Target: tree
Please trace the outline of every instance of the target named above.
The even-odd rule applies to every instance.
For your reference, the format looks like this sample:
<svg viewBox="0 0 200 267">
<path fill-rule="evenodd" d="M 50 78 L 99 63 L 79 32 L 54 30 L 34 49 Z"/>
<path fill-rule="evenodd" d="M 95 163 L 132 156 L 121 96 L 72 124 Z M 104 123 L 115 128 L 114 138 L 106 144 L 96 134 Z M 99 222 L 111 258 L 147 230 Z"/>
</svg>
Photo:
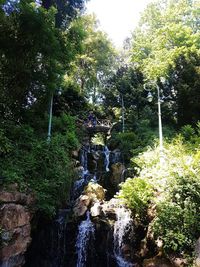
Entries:
<svg viewBox="0 0 200 267">
<path fill-rule="evenodd" d="M 80 85 L 80 90 L 86 97 L 91 99 L 93 103 L 96 103 L 100 96 L 101 89 L 104 85 L 104 83 L 107 78 L 112 73 L 115 56 L 115 52 L 113 47 L 111 43 L 105 33 L 97 29 L 97 22 L 94 16 L 82 16 L 79 20 L 80 26 L 81 24 L 85 32 L 85 37 L 82 46 L 82 52 L 76 56 L 76 61 L 72 65 L 72 74 L 75 79 Z"/>
<path fill-rule="evenodd" d="M 199 99 L 199 95 L 197 90 L 191 89 L 192 83 L 186 85 L 188 86 L 187 95 L 181 87 L 177 87 L 177 80 L 181 81 L 183 79 L 179 76 L 184 72 L 179 70 L 183 67 L 183 63 L 189 66 L 193 65 L 193 68 L 188 68 L 187 72 L 188 76 L 192 76 L 194 71 L 197 75 L 199 66 L 199 48 L 200 34 L 198 30 L 199 24 L 199 19 L 198 15 L 200 11 L 200 1 L 194 1 L 182 0 L 176 1 L 173 0 L 169 1 L 160 1 L 149 5 L 144 13 L 140 22 L 139 26 L 133 34 L 132 41 L 132 60 L 138 67 L 144 75 L 146 80 L 153 80 L 161 85 L 166 88 L 168 83 L 167 94 L 169 95 L 175 100 L 175 104 L 179 103 L 179 107 L 177 110 L 174 105 L 174 115 L 177 113 L 178 124 L 181 125 L 190 121 L 196 122 L 199 112 L 198 108 L 190 102 L 187 109 L 193 109 L 191 116 L 184 119 L 182 115 L 178 116 L 181 109 L 181 104 L 185 108 L 185 104 L 180 102 L 186 102 L 188 94 L 192 91 L 193 97 Z M 164 86 L 160 82 L 164 76 L 166 82 Z M 194 76 L 198 79 L 198 75 Z M 173 93 L 177 91 L 177 95 Z"/>
<path fill-rule="evenodd" d="M 85 0 L 42 0 L 42 6 L 46 9 L 48 9 L 52 7 L 53 6 L 57 8 L 56 19 L 56 27 L 60 27 L 65 28 L 69 23 L 78 13 L 78 11 L 83 9 L 84 8 Z"/>
<path fill-rule="evenodd" d="M 25 119 L 27 112 L 39 105 L 40 113 L 40 117 L 47 109 L 48 101 L 50 96 L 54 90 L 61 86 L 62 78 L 66 71 L 79 49 L 80 43 L 82 36 L 74 24 L 69 26 L 65 31 L 55 28 L 55 16 L 56 10 L 53 6 L 47 10 L 38 6 L 30 1 L 25 1 L 21 0 L 17 5 L 17 9 L 13 10 L 9 15 L 5 13 L 2 5 L 1 8 L 0 38 L 1 46 L 0 54 L 2 59 L 0 65 L 0 95 L 1 99 L 0 108 L 1 118 L 8 119 L 12 119 L 18 122 Z"/>
</svg>

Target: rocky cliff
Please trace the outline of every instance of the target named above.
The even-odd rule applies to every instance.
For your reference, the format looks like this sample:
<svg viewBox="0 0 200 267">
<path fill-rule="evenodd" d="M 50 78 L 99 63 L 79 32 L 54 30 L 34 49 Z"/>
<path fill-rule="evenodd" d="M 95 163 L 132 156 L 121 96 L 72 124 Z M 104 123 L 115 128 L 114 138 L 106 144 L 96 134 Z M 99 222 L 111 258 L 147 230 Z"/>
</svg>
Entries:
<svg viewBox="0 0 200 267">
<path fill-rule="evenodd" d="M 22 193 L 18 191 L 17 185 L 13 185 L 6 189 L 0 189 L 0 219 L 1 223 L 0 228 L 1 247 L 0 250 L 0 266 L 2 267 L 6 266 L 13 267 L 18 267 L 23 266 L 24 262 L 24 254 L 31 241 L 31 220 L 34 212 L 32 208 L 35 203 L 35 200 L 33 194 L 27 193 Z"/>
</svg>

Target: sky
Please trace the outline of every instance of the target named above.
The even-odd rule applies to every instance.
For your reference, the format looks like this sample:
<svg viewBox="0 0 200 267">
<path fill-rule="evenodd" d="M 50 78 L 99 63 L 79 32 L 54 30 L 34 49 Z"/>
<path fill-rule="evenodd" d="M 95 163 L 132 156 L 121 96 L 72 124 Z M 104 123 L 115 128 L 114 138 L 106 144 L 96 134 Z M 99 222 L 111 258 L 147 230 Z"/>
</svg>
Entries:
<svg viewBox="0 0 200 267">
<path fill-rule="evenodd" d="M 117 47 L 121 47 L 125 38 L 131 35 L 131 31 L 136 27 L 140 17 L 140 13 L 144 10 L 148 3 L 152 2 L 152 0 L 90 0 L 87 4 L 87 11 L 90 15 L 90 13 L 95 13 L 100 23 L 100 28 L 107 33 L 109 37 L 114 43 Z"/>
</svg>

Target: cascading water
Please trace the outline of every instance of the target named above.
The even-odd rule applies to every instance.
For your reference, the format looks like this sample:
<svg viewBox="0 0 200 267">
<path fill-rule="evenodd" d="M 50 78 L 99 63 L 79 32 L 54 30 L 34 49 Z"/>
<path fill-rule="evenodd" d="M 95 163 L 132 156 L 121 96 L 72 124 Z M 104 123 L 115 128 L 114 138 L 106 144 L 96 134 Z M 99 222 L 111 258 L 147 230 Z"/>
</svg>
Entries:
<svg viewBox="0 0 200 267">
<path fill-rule="evenodd" d="M 91 246 L 91 243 L 94 239 L 94 230 L 95 232 L 94 226 L 90 219 L 90 214 L 91 213 L 87 212 L 87 219 L 81 222 L 78 228 L 78 234 L 76 242 L 76 249 L 78 257 L 77 259 L 77 263 L 76 267 L 82 267 L 86 266 L 87 261 L 87 257 L 89 245 Z"/>
<path fill-rule="evenodd" d="M 64 266 L 65 260 L 65 253 L 67 245 L 67 232 L 66 234 L 67 229 L 66 225 L 69 217 L 70 209 L 60 209 L 54 221 L 46 225 L 44 222 L 40 222 L 40 227 L 37 232 L 37 235 L 34 234 L 33 241 L 31 245 L 30 249 L 27 255 L 25 267 L 59 267 Z M 9 265 L 6 267 L 10 267 L 13 265 Z M 13 266 L 18 266 L 17 264 Z"/>
<path fill-rule="evenodd" d="M 124 239 L 127 232 L 130 231 L 130 227 L 132 227 L 133 220 L 132 222 L 130 211 L 126 209 L 123 207 L 119 208 L 117 208 L 117 213 L 116 211 L 117 219 L 117 220 L 114 225 L 114 255 L 116 259 L 117 265 L 119 267 L 129 267 L 133 266 L 132 264 L 126 261 L 123 257 L 122 248 L 124 244 Z"/>
<path fill-rule="evenodd" d="M 111 192 L 112 184 L 109 179 L 112 168 L 109 174 L 109 166 L 120 159 L 120 151 L 110 152 L 107 146 L 94 146 L 84 145 L 80 152 L 79 164 L 76 169 L 78 178 L 74 183 L 71 193 L 71 200 L 68 204 L 69 210 L 61 210 L 56 220 L 49 225 L 43 227 L 39 236 L 35 239 L 32 254 L 27 262 L 27 267 L 102 267 L 106 266 L 109 267 L 128 267 L 133 266 L 128 262 L 129 258 L 124 253 L 124 247 L 129 241 L 127 237 L 131 227 L 132 221 L 129 212 L 123 207 L 119 208 L 114 202 L 106 206 L 108 202 L 104 200 L 104 197 L 100 197 L 103 191 L 96 192 L 94 189 L 91 194 L 85 195 L 84 187 L 90 182 L 97 188 L 102 185 Z M 88 201 L 89 198 L 90 203 L 86 205 L 86 218 L 77 225 L 77 221 L 81 219 L 85 211 L 80 215 L 75 215 L 74 208 L 78 208 L 78 201 L 84 205 L 84 201 Z M 114 225 L 114 231 L 112 221 L 118 218 Z M 98 194 L 99 199 L 94 196 Z M 97 185 L 98 181 L 101 185 Z"/>
<path fill-rule="evenodd" d="M 80 156 L 81 170 L 80 176 L 78 180 L 76 180 L 73 186 L 73 189 L 71 195 L 71 199 L 72 201 L 76 199 L 81 193 L 85 185 L 88 183 L 89 179 L 88 162 L 88 151 L 90 151 L 90 147 L 88 146 L 84 146 L 81 150 Z"/>
<path fill-rule="evenodd" d="M 105 168 L 108 173 L 109 169 L 109 167 L 110 159 L 109 161 L 110 155 L 110 151 L 107 146 L 104 147 L 105 161 Z"/>
</svg>

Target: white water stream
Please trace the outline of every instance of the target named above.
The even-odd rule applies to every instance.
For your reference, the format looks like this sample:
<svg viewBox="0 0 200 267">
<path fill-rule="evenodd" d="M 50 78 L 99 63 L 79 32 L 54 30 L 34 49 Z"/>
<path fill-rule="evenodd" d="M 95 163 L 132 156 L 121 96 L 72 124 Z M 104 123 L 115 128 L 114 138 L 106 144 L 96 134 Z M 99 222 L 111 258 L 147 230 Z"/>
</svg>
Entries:
<svg viewBox="0 0 200 267">
<path fill-rule="evenodd" d="M 87 219 L 81 222 L 78 228 L 78 234 L 76 242 L 76 251 L 78 256 L 77 263 L 76 267 L 82 267 L 86 266 L 87 257 L 88 247 L 89 246 L 91 241 L 94 240 L 94 226 L 90 219 L 90 214 L 91 213 L 87 212 Z"/>
<path fill-rule="evenodd" d="M 122 248 L 124 244 L 124 240 L 125 234 L 129 231 L 131 224 L 132 226 L 131 212 L 123 207 L 122 208 L 118 208 L 117 211 L 116 216 L 117 214 L 117 220 L 114 225 L 114 256 L 115 256 L 118 267 L 131 267 L 132 265 L 123 258 L 122 249 Z"/>
</svg>

